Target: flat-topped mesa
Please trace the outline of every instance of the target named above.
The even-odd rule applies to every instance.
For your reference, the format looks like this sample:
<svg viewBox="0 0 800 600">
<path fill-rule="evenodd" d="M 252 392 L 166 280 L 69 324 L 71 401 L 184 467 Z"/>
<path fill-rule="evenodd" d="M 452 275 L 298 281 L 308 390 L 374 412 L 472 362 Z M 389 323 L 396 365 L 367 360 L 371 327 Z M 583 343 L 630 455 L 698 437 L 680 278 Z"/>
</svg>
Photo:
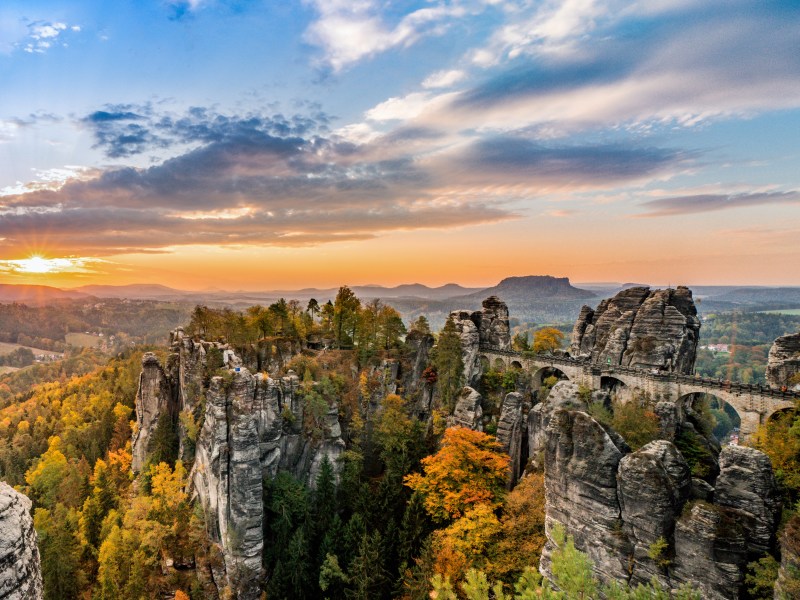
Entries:
<svg viewBox="0 0 800 600">
<path fill-rule="evenodd" d="M 648 287 L 634 287 L 622 291 L 613 297 L 600 302 L 596 310 L 584 305 L 573 329 L 570 353 L 575 358 L 587 358 L 600 365 L 627 366 L 637 368 L 689 374 L 693 372 L 699 335 L 700 323 L 690 289 L 681 286 L 675 289 L 664 289 L 652 290 Z"/>
<path fill-rule="evenodd" d="M 4 482 L 0 482 L 0 598 L 4 600 L 41 600 L 43 596 L 42 578 L 39 553 L 37 545 L 37 537 L 30 511 L 32 502 L 25 496 L 17 492 Z"/>
<path fill-rule="evenodd" d="M 481 346 L 510 350 L 511 342 L 508 307 L 498 296 L 490 296 L 482 302 L 483 309 L 479 311 L 471 311 L 463 309 L 452 311 L 450 315 L 461 338 L 462 356 L 464 367 L 464 376 L 466 384 L 470 386 L 476 386 L 481 376 L 481 368 L 479 356 L 479 350 Z"/>
<path fill-rule="evenodd" d="M 786 388 L 800 390 L 800 332 L 777 338 L 770 349 L 766 371 L 766 378 L 769 385 L 775 388 Z"/>
</svg>

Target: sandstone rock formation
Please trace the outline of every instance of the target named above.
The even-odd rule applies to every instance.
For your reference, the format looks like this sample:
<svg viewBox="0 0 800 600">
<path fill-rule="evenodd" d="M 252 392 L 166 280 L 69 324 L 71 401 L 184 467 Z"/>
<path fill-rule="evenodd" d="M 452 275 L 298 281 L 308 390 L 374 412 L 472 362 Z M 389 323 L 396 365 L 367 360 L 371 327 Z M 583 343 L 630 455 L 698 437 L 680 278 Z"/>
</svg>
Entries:
<svg viewBox="0 0 800 600">
<path fill-rule="evenodd" d="M 147 460 L 148 441 L 159 419 L 180 410 L 202 420 L 195 444 L 190 444 L 183 431 L 179 431 L 182 451 L 193 459 L 190 477 L 193 494 L 202 507 L 209 536 L 222 550 L 224 570 L 214 575 L 219 586 L 231 585 L 239 600 L 259 598 L 264 575 L 262 567 L 264 516 L 262 489 L 264 477 L 272 478 L 280 469 L 313 486 L 325 459 L 334 465 L 344 449 L 336 404 L 330 405 L 309 433 L 299 378 L 292 372 L 278 380 L 250 372 L 235 353 L 226 345 L 193 340 L 177 332 L 174 337 L 166 372 L 153 355 L 145 355 L 136 408 L 141 425 L 134 442 L 135 467 L 140 468 Z"/>
<path fill-rule="evenodd" d="M 528 414 L 527 427 L 528 444 L 529 454 L 533 456 L 544 450 L 547 437 L 547 429 L 552 416 L 558 409 L 566 409 L 587 410 L 587 405 L 578 397 L 578 385 L 568 381 L 558 381 L 553 387 L 544 401 L 537 404 L 531 408 Z"/>
<path fill-rule="evenodd" d="M 529 412 L 548 419 L 544 434 L 545 502 L 547 536 L 539 570 L 552 579 L 550 557 L 554 548 L 553 527 L 559 522 L 574 539 L 576 547 L 588 554 L 600 581 L 616 581 L 635 585 L 657 579 L 667 590 L 689 583 L 709 600 L 726 600 L 740 598 L 747 564 L 774 547 L 774 538 L 780 507 L 769 457 L 752 448 L 729 446 L 720 452 L 718 476 L 710 482 L 692 478 L 688 463 L 671 440 L 655 440 L 633 453 L 617 435 L 582 411 L 569 408 L 570 384 L 556 384 L 554 400 L 564 408 Z M 529 435 L 536 439 L 531 430 L 537 418 L 529 418 Z M 678 421 L 677 428 L 691 425 Z"/>
<path fill-rule="evenodd" d="M 508 309 L 505 303 L 496 296 L 491 296 L 482 302 L 483 309 L 479 311 L 457 310 L 449 313 L 461 338 L 462 356 L 464 364 L 464 376 L 466 384 L 473 387 L 477 385 L 482 373 L 482 369 L 479 358 L 479 345 L 491 346 L 503 350 L 509 350 L 511 346 L 509 319 Z"/>
<path fill-rule="evenodd" d="M 448 418 L 448 426 L 453 427 L 460 426 L 479 431 L 483 430 L 482 418 L 483 414 L 481 405 L 482 397 L 477 391 L 470 387 L 466 386 L 462 390 L 457 399 L 453 415 Z"/>
<path fill-rule="evenodd" d="M 671 579 L 676 587 L 683 583 L 690 583 L 706 600 L 731 600 L 739 598 L 747 560 L 747 543 L 745 533 L 735 510 L 701 501 L 696 501 L 687 506 L 675 526 L 675 559 L 671 569 Z"/>
<path fill-rule="evenodd" d="M 780 513 L 780 499 L 769 457 L 756 449 L 740 446 L 726 446 L 719 456 L 720 473 L 716 481 L 714 500 L 716 504 L 736 509 L 746 514 L 748 518 L 743 524 L 745 529 L 750 553 L 755 555 L 767 552 L 774 546 L 774 536 Z"/>
<path fill-rule="evenodd" d="M 800 516 L 794 515 L 787 523 L 782 533 L 780 542 L 781 552 L 781 562 L 775 587 L 774 600 L 785 600 L 800 597 Z"/>
<path fill-rule="evenodd" d="M 4 482 L 0 482 L 0 600 L 40 600 L 43 596 L 42 578 L 36 532 L 33 526 L 33 520 L 30 513 L 31 501 L 25 496 L 17 492 Z"/>
<path fill-rule="evenodd" d="M 671 540 L 674 531 L 675 521 L 690 494 L 692 482 L 689 468 L 684 458 L 670 441 L 657 440 L 622 458 L 617 473 L 618 494 L 624 532 L 633 546 L 633 559 L 630 577 L 631 585 L 646 584 L 655 576 L 665 587 L 669 586 L 665 567 L 668 560 L 665 548 L 663 556 L 651 557 L 651 549 L 661 540 Z"/>
<path fill-rule="evenodd" d="M 623 452 L 601 426 L 587 414 L 579 411 L 558 410 L 554 413 L 548 426 L 545 453 L 546 542 L 542 553 L 540 569 L 545 576 L 552 579 L 551 556 L 556 546 L 552 536 L 553 525 L 557 522 L 564 526 L 568 534 L 574 537 L 576 547 L 587 553 L 594 563 L 594 571 L 602 581 L 627 581 L 628 557 L 631 553 L 630 543 L 622 532 L 621 509 L 617 494 L 617 471 Z"/>
<path fill-rule="evenodd" d="M 612 298 L 604 300 L 594 310 L 587 306 L 583 307 L 573 329 L 570 352 L 573 357 L 589 358 L 594 362 L 604 365 L 619 365 L 691 374 L 693 370 L 700 325 L 690 289 L 683 287 L 672 289 L 651 291 L 649 287 L 634 287 L 622 291 Z"/>
<path fill-rule="evenodd" d="M 800 379 L 800 331 L 799 333 L 783 336 L 776 339 L 769 351 L 766 378 L 769 385 L 778 388 L 785 386 L 800 389 L 800 382 L 794 379 Z"/>
<path fill-rule="evenodd" d="M 137 427 L 133 438 L 132 449 L 132 468 L 137 472 L 141 470 L 145 463 L 147 455 L 150 450 L 150 443 L 159 421 L 162 416 L 173 421 L 177 418 L 178 407 L 176 398 L 172 387 L 155 354 L 148 352 L 142 356 L 142 370 L 135 404 Z"/>
<path fill-rule="evenodd" d="M 503 401 L 496 436 L 503 448 L 511 456 L 509 485 L 514 486 L 525 466 L 524 462 L 527 457 L 527 424 L 526 419 L 530 404 L 526 402 L 522 394 L 515 392 L 507 393 Z"/>
</svg>

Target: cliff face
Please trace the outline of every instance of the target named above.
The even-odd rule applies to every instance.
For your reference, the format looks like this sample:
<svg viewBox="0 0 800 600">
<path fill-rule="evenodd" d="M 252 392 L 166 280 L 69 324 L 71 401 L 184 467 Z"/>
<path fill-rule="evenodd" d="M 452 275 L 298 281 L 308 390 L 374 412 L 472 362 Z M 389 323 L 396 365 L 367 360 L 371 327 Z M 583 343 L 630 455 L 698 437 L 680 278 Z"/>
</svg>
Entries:
<svg viewBox="0 0 800 600">
<path fill-rule="evenodd" d="M 177 416 L 178 406 L 173 387 L 168 379 L 157 358 L 153 353 L 145 353 L 142 358 L 142 370 L 135 405 L 136 409 L 137 427 L 133 438 L 132 451 L 132 466 L 135 472 L 141 470 L 145 463 L 159 420 L 163 417 L 173 421 Z"/>
<path fill-rule="evenodd" d="M 571 356 L 589 358 L 595 363 L 628 366 L 645 369 L 654 369 L 691 374 L 694 366 L 700 323 L 690 290 L 684 286 L 673 289 L 652 291 L 647 287 L 634 287 L 622 291 L 612 298 L 604 300 L 594 310 L 587 306 L 583 307 L 573 329 L 570 351 Z"/>
<path fill-rule="evenodd" d="M 188 416 L 202 417 L 196 440 L 192 443 L 181 426 L 179 433 L 182 456 L 194 460 L 190 475 L 194 496 L 202 506 L 209 537 L 221 548 L 225 569 L 214 574 L 219 588 L 229 585 L 239 600 L 260 598 L 260 585 L 263 581 L 264 515 L 262 488 L 264 478 L 274 477 L 278 470 L 289 472 L 312 486 L 326 457 L 334 466 L 344 448 L 338 416 L 338 408 L 334 403 L 317 421 L 313 432 L 308 431 L 303 397 L 298 377 L 292 372 L 280 379 L 272 379 L 261 373 L 251 373 L 231 349 L 221 344 L 195 341 L 178 333 L 174 337 L 167 370 L 163 370 L 154 356 L 145 356 L 137 407 L 137 418 L 141 415 L 140 426 L 134 441 L 134 452 L 140 468 L 146 461 L 148 444 L 142 431 L 152 431 L 161 416 L 180 409 Z"/>
<path fill-rule="evenodd" d="M 800 374 L 800 333 L 778 337 L 770 348 L 766 373 L 766 378 L 769 386 L 780 388 L 784 386 L 800 388 L 800 381 L 794 381 Z"/>
<path fill-rule="evenodd" d="M 657 440 L 632 453 L 616 435 L 582 411 L 559 408 L 550 413 L 544 433 L 547 540 L 539 568 L 545 577 L 552 578 L 550 557 L 554 548 L 552 534 L 554 523 L 560 523 L 575 540 L 575 546 L 593 558 L 595 573 L 602 581 L 619 581 L 635 585 L 656 578 L 667 589 L 673 589 L 685 582 L 691 583 L 706 599 L 725 600 L 740 598 L 746 565 L 773 546 L 779 511 L 779 496 L 768 457 L 755 449 L 731 446 L 724 448 L 719 457 L 720 472 L 713 485 L 692 478 L 687 462 L 671 441 Z M 563 385 L 560 396 L 569 388 Z M 563 397 L 557 404 L 567 404 Z"/>
<path fill-rule="evenodd" d="M 40 600 L 43 596 L 42 580 L 37 538 L 30 512 L 31 502 L 27 497 L 17 492 L 5 483 L 0 482 L 0 600 Z"/>
</svg>

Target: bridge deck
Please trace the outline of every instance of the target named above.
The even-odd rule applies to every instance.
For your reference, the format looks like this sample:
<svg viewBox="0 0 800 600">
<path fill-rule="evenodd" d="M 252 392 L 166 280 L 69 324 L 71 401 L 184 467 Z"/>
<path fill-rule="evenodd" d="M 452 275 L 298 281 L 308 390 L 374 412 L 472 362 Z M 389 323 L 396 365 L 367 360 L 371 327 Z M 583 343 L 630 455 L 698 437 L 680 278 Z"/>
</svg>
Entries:
<svg viewBox="0 0 800 600">
<path fill-rule="evenodd" d="M 553 365 L 559 364 L 590 369 L 597 375 L 620 373 L 658 382 L 671 383 L 682 383 L 708 389 L 710 393 L 716 390 L 724 392 L 756 395 L 789 402 L 800 400 L 800 392 L 789 390 L 783 390 L 766 386 L 688 375 L 677 373 L 655 371 L 619 365 L 608 366 L 591 362 L 589 359 L 581 359 L 565 356 L 560 356 L 545 354 L 525 353 L 484 345 L 479 347 L 482 354 L 489 354 L 510 357 L 523 361 L 529 361 Z"/>
</svg>

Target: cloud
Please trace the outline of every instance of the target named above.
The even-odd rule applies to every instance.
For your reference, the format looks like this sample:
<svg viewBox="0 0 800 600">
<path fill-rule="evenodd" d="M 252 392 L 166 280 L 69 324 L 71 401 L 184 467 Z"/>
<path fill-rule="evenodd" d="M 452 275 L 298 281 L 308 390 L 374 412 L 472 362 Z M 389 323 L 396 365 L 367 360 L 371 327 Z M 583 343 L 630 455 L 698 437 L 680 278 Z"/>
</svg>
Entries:
<svg viewBox="0 0 800 600">
<path fill-rule="evenodd" d="M 461 227 L 518 218 L 515 202 L 524 197 L 529 200 L 554 189 L 604 188 L 623 182 L 641 181 L 692 160 L 692 155 L 674 150 L 642 147 L 546 145 L 517 136 L 498 136 L 453 146 L 435 129 L 404 127 L 357 142 L 328 132 L 326 115 L 301 116 L 224 115 L 199 107 L 177 116 L 159 113 L 148 106 L 105 106 L 80 121 L 95 132 L 98 145 L 110 156 L 125 156 L 169 144 L 172 157 L 148 168 L 116 167 L 98 171 L 75 170 L 75 174 L 53 173 L 50 181 L 7 192 L 0 200 L 0 251 L 47 238 L 47 248 L 73 255 L 108 255 L 199 244 L 294 246 L 367 239 L 391 231 Z"/>
<path fill-rule="evenodd" d="M 682 196 L 663 198 L 646 202 L 640 205 L 647 211 L 636 216 L 645 217 L 660 217 L 681 215 L 767 205 L 782 204 L 800 204 L 800 191 L 777 191 L 775 192 L 763 192 L 728 194 L 709 194 Z"/>
<path fill-rule="evenodd" d="M 447 2 L 440 0 L 432 0 L 428 5 L 405 14 L 393 23 L 381 12 L 381 4 L 375 0 L 305 0 L 318 12 L 318 18 L 312 22 L 305 33 L 305 38 L 309 43 L 322 49 L 324 53 L 323 62 L 335 72 L 339 72 L 357 62 L 393 48 L 411 46 L 424 36 L 441 35 L 458 19 L 481 13 L 487 5 L 495 4 L 490 0 L 454 0 Z"/>
<path fill-rule="evenodd" d="M 437 71 L 428 76 L 422 83 L 422 88 L 448 88 L 467 79 L 467 73 L 462 70 L 457 70 L 452 70 Z"/>
<path fill-rule="evenodd" d="M 66 23 L 57 21 L 40 21 L 29 22 L 27 25 L 27 36 L 21 41 L 16 43 L 16 46 L 20 48 L 25 52 L 30 53 L 43 54 L 54 46 L 59 44 L 65 46 L 67 45 L 60 41 L 65 33 L 79 33 L 82 29 L 77 25 L 70 25 Z"/>
<path fill-rule="evenodd" d="M 318 110 L 310 116 L 297 115 L 287 118 L 280 114 L 271 116 L 255 115 L 233 116 L 220 114 L 201 107 L 192 108 L 182 115 L 155 113 L 151 105 L 124 104 L 120 105 L 108 105 L 80 119 L 82 125 L 90 129 L 95 139 L 94 147 L 102 149 L 109 158 L 124 158 L 152 151 L 162 150 L 176 145 L 214 142 L 258 131 L 278 136 L 305 135 L 327 131 L 329 116 Z"/>
<path fill-rule="evenodd" d="M 507 135 L 483 138 L 448 156 L 433 160 L 440 163 L 438 171 L 463 182 L 488 183 L 523 186 L 541 193 L 556 190 L 608 189 L 616 185 L 640 182 L 693 166 L 698 157 L 694 153 L 670 149 L 616 144 L 572 145 L 543 144 L 533 140 Z"/>
<path fill-rule="evenodd" d="M 797 51 L 797 26 L 800 10 L 786 3 L 765 9 L 763 4 L 740 0 L 729 5 L 661 2 L 657 10 L 664 14 L 655 20 L 644 3 L 616 2 L 610 10 L 597 11 L 606 3 L 579 1 L 536 3 L 532 15 L 500 28 L 494 37 L 498 46 L 479 49 L 491 56 L 485 78 L 453 95 L 449 103 L 423 110 L 416 119 L 453 130 L 476 128 L 494 131 L 534 127 L 550 136 L 566 136 L 593 129 L 624 128 L 640 133 L 655 127 L 692 127 L 711 119 L 725 119 L 800 106 L 800 55 Z M 566 48 L 570 51 L 556 52 L 553 48 Z"/>
</svg>

